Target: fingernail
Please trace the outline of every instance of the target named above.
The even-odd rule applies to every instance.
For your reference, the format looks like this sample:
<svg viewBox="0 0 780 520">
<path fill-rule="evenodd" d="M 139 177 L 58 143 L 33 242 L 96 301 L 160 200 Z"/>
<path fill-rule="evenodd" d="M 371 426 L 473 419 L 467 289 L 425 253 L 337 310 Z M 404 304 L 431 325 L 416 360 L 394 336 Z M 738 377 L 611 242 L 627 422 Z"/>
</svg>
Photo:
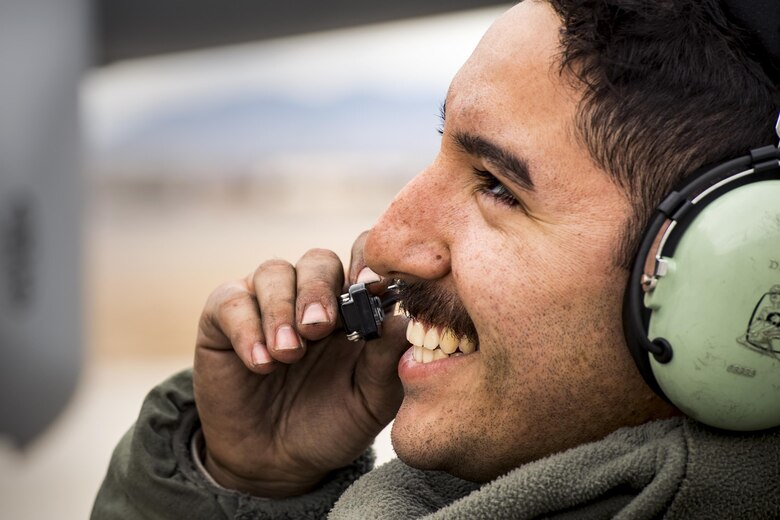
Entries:
<svg viewBox="0 0 780 520">
<path fill-rule="evenodd" d="M 258 342 L 253 345 L 251 355 L 252 361 L 255 366 L 267 364 L 272 362 L 272 358 L 268 352 L 266 347 L 262 342 Z"/>
<path fill-rule="evenodd" d="M 300 348 L 300 342 L 297 333 L 289 326 L 282 326 L 277 330 L 276 337 L 276 350 L 291 350 Z"/>
<path fill-rule="evenodd" d="M 381 277 L 378 275 L 368 267 L 364 267 L 358 275 L 356 282 L 359 283 L 369 283 L 381 281 Z"/>
<path fill-rule="evenodd" d="M 329 319 L 324 307 L 319 303 L 312 303 L 305 308 L 300 324 L 307 325 L 327 323 Z"/>
</svg>

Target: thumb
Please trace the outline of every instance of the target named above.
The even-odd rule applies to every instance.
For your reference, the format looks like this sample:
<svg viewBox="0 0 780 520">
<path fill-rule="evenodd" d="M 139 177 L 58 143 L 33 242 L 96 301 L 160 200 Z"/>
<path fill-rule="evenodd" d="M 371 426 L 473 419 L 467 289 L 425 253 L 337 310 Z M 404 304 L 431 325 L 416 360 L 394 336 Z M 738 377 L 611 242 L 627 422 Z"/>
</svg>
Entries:
<svg viewBox="0 0 780 520">
<path fill-rule="evenodd" d="M 407 318 L 403 315 L 396 316 L 389 314 L 383 324 L 383 332 L 380 338 L 366 342 L 355 368 L 355 380 L 356 390 L 362 394 L 373 415 L 380 421 L 389 422 L 394 416 L 403 398 L 403 392 L 400 380 L 398 376 L 398 364 L 401 357 L 410 346 L 406 338 Z"/>
</svg>

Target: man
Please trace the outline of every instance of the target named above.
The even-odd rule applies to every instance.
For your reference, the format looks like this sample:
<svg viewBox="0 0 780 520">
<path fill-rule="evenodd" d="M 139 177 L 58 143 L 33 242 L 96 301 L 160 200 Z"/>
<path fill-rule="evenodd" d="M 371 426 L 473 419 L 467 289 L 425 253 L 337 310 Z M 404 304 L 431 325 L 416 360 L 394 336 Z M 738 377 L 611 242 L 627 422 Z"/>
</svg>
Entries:
<svg viewBox="0 0 780 520">
<path fill-rule="evenodd" d="M 676 182 L 701 165 L 773 142 L 773 85 L 717 1 L 524 1 L 506 13 L 493 26 L 450 85 L 440 155 L 402 191 L 370 232 L 356 241 L 346 282 L 369 281 L 377 294 L 394 278 L 406 282 L 401 297 L 411 320 L 398 316 L 386 320 L 383 338 L 359 345 L 347 342 L 338 324 L 337 297 L 344 287 L 343 264 L 329 251 L 311 250 L 295 266 L 281 261 L 267 261 L 245 279 L 221 286 L 208 299 L 200 323 L 193 374 L 180 374 L 151 393 L 136 425 L 118 447 L 94 510 L 94 518 L 309 518 L 330 515 L 334 518 L 398 517 L 621 518 L 768 517 L 780 513 L 777 489 L 780 433 L 773 431 L 735 437 L 695 424 L 645 386 L 626 348 L 620 318 L 628 267 L 647 214 Z M 393 443 L 400 459 L 371 472 L 367 449 L 378 432 L 394 417 Z"/>
</svg>

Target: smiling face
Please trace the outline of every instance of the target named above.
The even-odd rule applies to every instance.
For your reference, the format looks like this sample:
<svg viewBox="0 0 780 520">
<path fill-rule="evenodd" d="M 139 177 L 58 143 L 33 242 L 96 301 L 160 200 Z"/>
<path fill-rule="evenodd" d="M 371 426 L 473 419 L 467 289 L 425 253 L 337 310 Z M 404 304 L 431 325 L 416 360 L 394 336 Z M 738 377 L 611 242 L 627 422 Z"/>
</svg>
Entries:
<svg viewBox="0 0 780 520">
<path fill-rule="evenodd" d="M 620 314 L 626 272 L 615 265 L 615 250 L 630 210 L 626 198 L 606 173 L 594 165 L 583 145 L 578 141 L 573 123 L 580 92 L 561 76 L 557 65 L 559 20 L 547 3 L 528 0 L 511 9 L 495 23 L 453 81 L 446 102 L 446 119 L 440 152 L 432 164 L 405 187 L 372 230 L 365 248 L 367 264 L 380 274 L 421 284 L 449 302 L 423 318 L 422 332 L 454 326 L 446 310 L 462 308 L 477 334 L 478 351 L 423 364 L 410 348 L 398 365 L 406 395 L 393 428 L 393 444 L 400 458 L 417 468 L 440 469 L 471 480 L 488 480 L 523 463 L 601 437 L 621 426 L 638 424 L 673 413 L 642 382 L 623 342 Z"/>
</svg>

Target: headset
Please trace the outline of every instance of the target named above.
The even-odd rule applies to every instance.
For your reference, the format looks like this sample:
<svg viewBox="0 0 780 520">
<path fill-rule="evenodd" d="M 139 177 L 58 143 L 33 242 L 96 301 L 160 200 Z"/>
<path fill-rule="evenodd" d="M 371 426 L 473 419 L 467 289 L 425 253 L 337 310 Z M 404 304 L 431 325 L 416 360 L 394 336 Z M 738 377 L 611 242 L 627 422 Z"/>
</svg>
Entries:
<svg viewBox="0 0 780 520">
<path fill-rule="evenodd" d="M 652 389 L 687 415 L 703 423 L 727 430 L 750 431 L 780 426 L 780 150 L 775 146 L 766 146 L 692 176 L 685 184 L 668 195 L 656 209 L 647 228 L 631 270 L 623 308 L 624 330 L 628 346 L 642 376 Z M 780 122 L 778 118 L 777 132 L 780 138 Z"/>
<path fill-rule="evenodd" d="M 748 154 L 693 173 L 679 188 L 664 198 L 651 217 L 631 270 L 623 304 L 623 327 L 627 345 L 645 382 L 658 394 L 693 419 L 711 426 L 732 431 L 754 431 L 780 426 L 780 151 L 776 145 L 753 149 Z M 721 0 L 726 13 L 756 37 L 755 58 L 773 81 L 780 81 L 780 17 L 773 0 Z M 780 118 L 775 129 L 780 139 Z"/>
<path fill-rule="evenodd" d="M 629 349 L 645 382 L 658 394 L 692 418 L 711 426 L 732 431 L 754 431 L 780 426 L 780 151 L 777 146 L 764 146 L 745 155 L 695 172 L 677 189 L 664 198 L 651 217 L 631 270 L 623 304 L 623 328 Z M 725 13 L 754 37 L 753 56 L 776 85 L 780 80 L 780 14 L 774 0 L 720 0 Z M 780 117 L 774 130 L 780 139 Z"/>
</svg>

